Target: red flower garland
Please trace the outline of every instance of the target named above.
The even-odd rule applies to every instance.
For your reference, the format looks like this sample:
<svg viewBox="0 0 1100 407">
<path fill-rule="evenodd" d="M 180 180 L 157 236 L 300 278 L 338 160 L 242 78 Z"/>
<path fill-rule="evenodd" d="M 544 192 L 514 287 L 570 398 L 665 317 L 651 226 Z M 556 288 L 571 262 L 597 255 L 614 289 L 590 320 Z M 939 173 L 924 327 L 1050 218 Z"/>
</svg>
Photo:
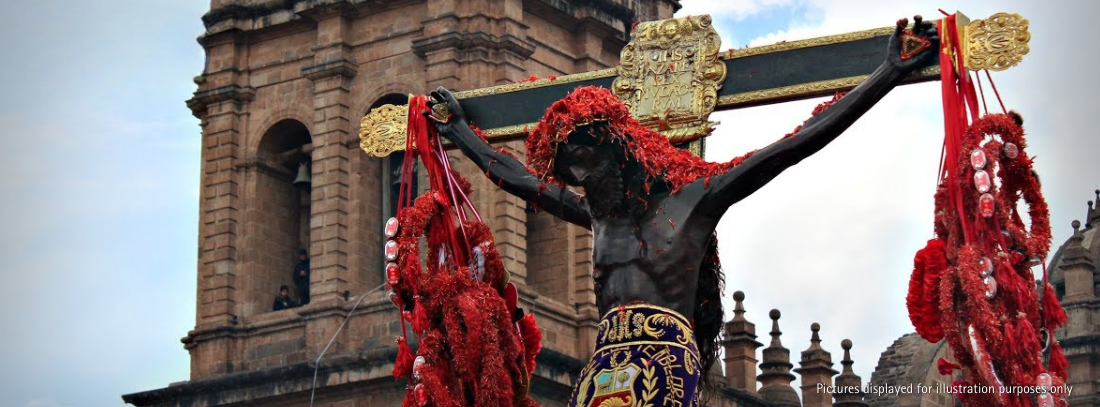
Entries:
<svg viewBox="0 0 1100 407">
<path fill-rule="evenodd" d="M 1053 337 L 1049 337 L 1051 353 L 1049 367 L 1043 369 L 1041 336 L 1066 323 L 1064 311 L 1054 298 L 1051 288 L 1044 280 L 1042 305 L 1031 268 L 1032 261 L 1042 262 L 1049 250 L 1051 237 L 1048 210 L 1027 150 L 1019 114 L 994 114 L 977 118 L 977 97 L 967 74 L 957 75 L 954 66 L 965 66 L 957 49 L 958 37 L 954 14 L 940 21 L 941 45 L 941 82 L 944 98 L 946 161 L 941 169 L 943 178 L 935 196 L 935 238 L 916 255 L 907 301 L 910 317 L 919 334 L 930 342 L 945 339 L 965 376 L 955 384 L 993 386 L 1037 386 L 1040 376 L 1050 372 L 1052 385 L 1062 384 L 1066 376 L 1064 355 Z M 1030 395 L 998 392 L 994 394 L 962 393 L 956 395 L 963 404 L 975 406 L 1031 406 Z M 1016 206 L 1021 197 L 1027 204 L 1031 227 L 1027 229 Z M 1043 396 L 1063 407 L 1065 394 L 1053 393 Z M 951 374 L 953 365 L 940 363 L 940 373 Z"/>
<path fill-rule="evenodd" d="M 540 179 L 563 186 L 553 175 L 553 163 L 558 144 L 566 141 L 571 133 L 579 127 L 600 123 L 605 125 L 599 129 L 605 140 L 620 145 L 629 159 L 639 162 L 645 170 L 647 186 L 656 181 L 667 182 L 671 192 L 675 193 L 684 186 L 699 179 L 725 173 L 753 155 L 753 151 L 724 163 L 708 162 L 685 149 L 673 147 L 666 136 L 642 126 L 631 115 L 627 107 L 606 88 L 587 86 L 577 88 L 564 98 L 552 104 L 529 136 L 526 142 L 528 169 Z M 813 112 L 815 115 L 840 98 L 844 93 L 837 93 L 833 99 L 817 106 Z M 800 126 L 783 138 L 794 136 L 801 127 Z"/>
<path fill-rule="evenodd" d="M 936 237 L 916 254 L 907 300 L 911 320 L 921 336 L 932 343 L 946 338 L 955 357 L 969 377 L 962 384 L 1035 386 L 1036 377 L 1043 372 L 1040 327 L 1050 333 L 1065 323 L 1064 312 L 1046 284 L 1042 312 L 1029 260 L 1046 258 L 1051 238 L 1048 210 L 1032 167 L 1032 159 L 1025 154 L 1026 143 L 1016 117 L 1004 114 L 993 114 L 979 119 L 967 130 L 953 160 L 957 177 L 942 184 L 936 195 Z M 977 149 L 990 158 L 984 169 L 996 169 L 996 178 L 1001 183 L 991 182 L 989 193 L 994 197 L 996 211 L 989 217 L 981 216 L 981 195 L 973 181 L 977 172 L 969 159 Z M 1013 394 L 996 395 L 958 394 L 959 399 L 968 405 L 998 405 L 1031 406 L 1030 399 Z M 1050 373 L 1062 381 L 1065 377 L 1064 357 L 1052 337 Z M 982 276 L 983 256 L 992 262 L 996 294 L 988 300 Z M 1015 204 L 1022 198 L 1027 203 L 1031 227 L 1026 227 Z M 949 196 L 951 187 L 962 194 L 963 211 L 956 211 Z M 972 234 L 968 240 L 963 232 L 963 223 L 969 223 Z M 1017 156 L 1009 158 L 1005 146 L 1009 148 Z"/>
<path fill-rule="evenodd" d="M 541 346 L 541 334 L 532 316 L 528 315 L 517 324 L 513 322 L 513 312 L 502 297 L 509 279 L 488 225 L 476 220 L 461 221 L 461 205 L 455 205 L 455 196 L 468 196 L 471 192 L 470 183 L 460 175 L 448 169 L 436 153 L 441 150 L 438 137 L 422 115 L 410 114 L 407 149 L 424 162 L 431 184 L 431 189 L 398 211 L 399 229 L 393 239 L 397 244 L 398 279 L 391 284 L 395 303 L 402 312 L 402 327 L 409 321 L 419 341 L 416 353 L 423 362 L 415 362 L 404 337 L 398 339 L 399 349 L 393 375 L 410 381 L 404 405 L 460 407 L 473 406 L 538 406 L 527 394 L 535 357 Z M 426 110 L 423 96 L 410 98 L 410 113 Z M 421 265 L 420 248 L 422 238 L 427 238 L 427 266 Z M 475 277 L 470 268 L 480 269 L 482 275 Z M 416 165 L 407 159 L 406 165 Z"/>
</svg>

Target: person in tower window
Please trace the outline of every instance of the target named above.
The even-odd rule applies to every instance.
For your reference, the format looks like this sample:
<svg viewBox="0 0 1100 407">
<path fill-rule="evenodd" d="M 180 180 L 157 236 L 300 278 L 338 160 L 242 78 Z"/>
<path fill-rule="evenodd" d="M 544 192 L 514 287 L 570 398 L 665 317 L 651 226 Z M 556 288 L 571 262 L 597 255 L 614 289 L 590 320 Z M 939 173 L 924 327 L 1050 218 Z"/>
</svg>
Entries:
<svg viewBox="0 0 1100 407">
<path fill-rule="evenodd" d="M 275 298 L 273 306 L 273 311 L 278 311 L 282 310 L 296 307 L 297 303 L 290 297 L 289 292 L 289 287 L 286 285 L 282 285 L 279 290 L 279 294 Z"/>
<path fill-rule="evenodd" d="M 302 306 L 310 303 L 310 292 L 309 288 L 310 280 L 310 264 L 307 249 L 300 249 L 298 253 L 298 262 L 295 266 L 293 272 L 293 280 L 297 288 L 298 300 Z"/>
</svg>

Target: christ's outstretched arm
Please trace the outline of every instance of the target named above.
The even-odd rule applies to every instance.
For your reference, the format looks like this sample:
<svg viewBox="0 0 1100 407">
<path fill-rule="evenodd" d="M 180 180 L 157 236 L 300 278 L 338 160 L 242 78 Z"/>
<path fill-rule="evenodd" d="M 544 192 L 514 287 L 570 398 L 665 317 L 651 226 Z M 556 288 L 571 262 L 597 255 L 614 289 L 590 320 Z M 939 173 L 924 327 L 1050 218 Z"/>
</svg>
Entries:
<svg viewBox="0 0 1100 407">
<path fill-rule="evenodd" d="M 540 181 L 518 160 L 491 147 L 470 128 L 460 105 L 452 93 L 441 86 L 431 95 L 439 103 L 446 103 L 452 117 L 447 123 L 436 123 L 437 128 L 443 136 L 452 142 L 496 183 L 506 191 L 568 222 L 591 229 L 591 220 L 584 196 L 550 183 Z"/>
<path fill-rule="evenodd" d="M 808 120 L 799 131 L 758 151 L 739 165 L 724 174 L 712 178 L 701 203 L 704 208 L 718 211 L 722 211 L 760 189 L 783 171 L 820 150 L 849 127 L 926 59 L 937 55 L 938 38 L 935 26 L 931 22 L 922 22 L 920 16 L 916 16 L 913 31 L 915 35 L 931 41 L 931 47 L 905 60 L 901 59 L 901 39 L 903 27 L 907 24 L 907 20 L 899 20 L 897 29 L 891 38 L 886 60 L 865 81 L 820 113 Z"/>
</svg>

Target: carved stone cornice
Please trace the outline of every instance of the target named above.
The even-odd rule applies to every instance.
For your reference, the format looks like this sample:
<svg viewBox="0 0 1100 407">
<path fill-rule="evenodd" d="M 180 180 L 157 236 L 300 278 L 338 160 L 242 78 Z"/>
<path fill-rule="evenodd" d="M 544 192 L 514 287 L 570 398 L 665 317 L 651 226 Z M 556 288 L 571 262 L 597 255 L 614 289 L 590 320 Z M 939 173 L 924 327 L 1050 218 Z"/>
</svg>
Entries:
<svg viewBox="0 0 1100 407">
<path fill-rule="evenodd" d="M 620 0 L 594 0 L 590 2 L 593 7 L 623 21 L 632 21 L 636 20 L 637 14 L 635 10 L 629 6 L 630 1 Z"/>
<path fill-rule="evenodd" d="M 311 7 L 301 10 L 298 14 L 314 20 L 318 20 L 334 16 L 353 17 L 357 14 L 355 4 L 365 2 L 362 0 L 328 0 L 313 3 L 317 3 Z"/>
<path fill-rule="evenodd" d="M 338 75 L 348 78 L 352 78 L 357 74 L 358 66 L 354 60 L 346 59 L 340 59 L 333 61 L 320 63 L 303 67 L 301 70 L 303 76 L 314 81 Z"/>
<path fill-rule="evenodd" d="M 188 403 L 193 406 L 208 406 L 228 404 L 236 402 L 261 400 L 291 391 L 308 391 L 311 386 L 315 365 L 313 361 L 309 360 L 256 370 L 229 373 L 173 385 L 165 388 L 124 395 L 123 402 L 139 406 Z M 375 348 L 364 348 L 342 355 L 333 355 L 322 360 L 319 365 L 320 371 L 336 378 L 326 380 L 319 389 L 351 384 L 365 388 L 379 388 L 391 385 L 397 388 L 404 387 L 404 383 L 394 381 L 385 367 L 392 365 L 397 355 L 397 347 L 391 345 Z M 533 379 L 532 393 L 549 399 L 562 399 L 569 396 L 570 388 L 548 376 L 566 375 L 573 378 L 579 372 L 586 362 L 545 348 L 537 357 L 538 368 Z"/>
<path fill-rule="evenodd" d="M 497 36 L 482 32 L 450 32 L 413 41 L 412 49 L 415 54 L 422 57 L 431 52 L 446 49 L 454 49 L 465 51 L 480 48 L 507 51 L 526 59 L 530 57 L 535 51 L 534 45 L 517 37 L 510 35 Z"/>
<path fill-rule="evenodd" d="M 635 10 L 628 6 L 629 1 L 623 0 L 595 0 L 583 2 L 579 2 L 564 0 L 540 0 L 540 3 L 544 4 L 562 13 L 577 19 L 592 18 L 604 22 L 605 24 L 612 25 L 616 22 L 621 22 L 628 27 L 630 23 L 637 20 L 637 14 Z"/>
<path fill-rule="evenodd" d="M 212 9 L 201 17 L 205 27 L 209 28 L 220 22 L 235 19 L 250 19 L 264 16 L 274 12 L 289 8 L 286 1 L 278 0 L 270 0 L 266 1 L 256 1 L 245 4 L 231 3 Z"/>
<path fill-rule="evenodd" d="M 313 360 L 294 363 L 251 371 L 231 373 L 169 386 L 164 388 L 121 396 L 124 402 L 137 406 L 153 405 L 163 403 L 181 404 L 186 401 L 189 406 L 209 406 L 226 404 L 238 401 L 250 401 L 275 396 L 288 389 L 299 391 L 306 391 L 310 390 L 314 369 Z M 358 372 L 352 377 L 361 378 L 357 380 L 347 380 L 362 386 L 394 383 L 393 378 L 388 375 L 378 373 L 380 367 L 390 363 L 396 358 L 397 352 L 396 346 L 362 351 L 345 355 L 335 355 L 322 361 L 319 368 L 327 374 L 345 372 Z"/>
<path fill-rule="evenodd" d="M 630 0 L 603 0 L 583 1 L 561 0 L 537 0 L 542 6 L 561 13 L 577 21 L 585 21 L 597 22 L 606 26 L 608 30 L 625 34 L 629 30 L 630 24 L 640 20 L 638 11 L 629 7 Z M 619 38 L 625 42 L 628 38 Z"/>
<path fill-rule="evenodd" d="M 247 102 L 255 99 L 255 89 L 251 87 L 237 85 L 233 84 L 207 90 L 199 90 L 194 93 L 192 98 L 187 100 L 186 104 L 192 112 L 194 116 L 201 119 L 205 114 L 206 109 L 209 105 L 226 101 Z"/>
</svg>

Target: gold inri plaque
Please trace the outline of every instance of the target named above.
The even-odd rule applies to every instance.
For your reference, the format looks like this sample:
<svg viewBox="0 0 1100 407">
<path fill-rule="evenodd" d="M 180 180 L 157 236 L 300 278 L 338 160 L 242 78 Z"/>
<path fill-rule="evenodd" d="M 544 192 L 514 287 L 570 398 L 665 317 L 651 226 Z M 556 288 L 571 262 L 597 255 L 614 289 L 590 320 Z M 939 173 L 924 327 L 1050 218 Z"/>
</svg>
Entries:
<svg viewBox="0 0 1100 407">
<path fill-rule="evenodd" d="M 613 83 L 613 92 L 629 107 L 632 114 L 642 125 L 656 130 L 667 136 L 673 144 L 694 140 L 710 134 L 717 123 L 707 121 L 709 114 L 713 112 L 717 103 L 717 91 L 726 76 L 726 67 L 717 57 L 722 41 L 713 27 L 710 15 L 698 15 L 639 24 L 635 29 L 632 40 L 622 51 L 618 76 Z"/>
</svg>

